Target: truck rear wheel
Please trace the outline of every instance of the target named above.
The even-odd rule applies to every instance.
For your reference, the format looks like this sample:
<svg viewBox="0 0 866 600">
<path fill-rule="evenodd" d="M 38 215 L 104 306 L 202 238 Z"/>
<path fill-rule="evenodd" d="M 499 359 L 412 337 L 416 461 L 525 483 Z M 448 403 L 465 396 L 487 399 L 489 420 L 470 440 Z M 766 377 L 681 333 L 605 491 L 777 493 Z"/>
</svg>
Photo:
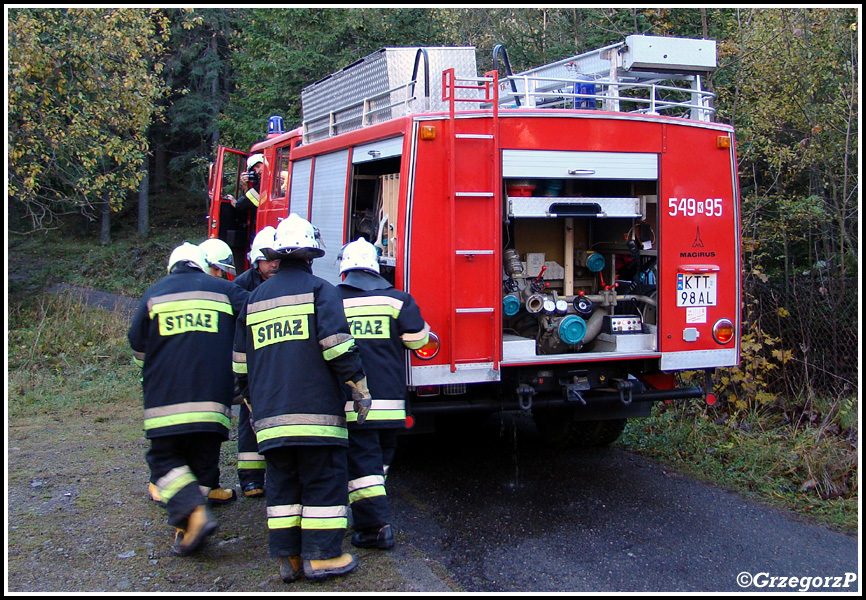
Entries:
<svg viewBox="0 0 866 600">
<path fill-rule="evenodd" d="M 533 419 L 539 432 L 546 442 L 557 448 L 578 447 L 595 447 L 609 445 L 618 439 L 625 427 L 627 419 L 573 421 L 575 408 L 566 407 L 553 409 L 533 410 Z"/>
</svg>

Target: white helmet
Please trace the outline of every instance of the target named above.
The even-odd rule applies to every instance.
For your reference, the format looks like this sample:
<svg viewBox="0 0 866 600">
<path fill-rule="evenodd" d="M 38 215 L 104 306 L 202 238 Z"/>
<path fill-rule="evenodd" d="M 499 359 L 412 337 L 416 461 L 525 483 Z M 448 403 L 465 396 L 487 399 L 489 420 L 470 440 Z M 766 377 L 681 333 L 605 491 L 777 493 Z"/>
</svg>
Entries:
<svg viewBox="0 0 866 600">
<path fill-rule="evenodd" d="M 217 238 L 210 238 L 199 244 L 199 247 L 205 254 L 208 265 L 215 267 L 232 275 L 235 275 L 236 271 L 234 264 L 233 254 L 231 249 L 226 242 Z"/>
<path fill-rule="evenodd" d="M 208 267 L 207 258 L 203 250 L 199 247 L 188 242 L 185 242 L 173 250 L 169 258 L 167 270 L 169 274 L 177 264 L 184 262 L 207 273 Z"/>
<path fill-rule="evenodd" d="M 356 241 L 351 242 L 345 245 L 342 251 L 342 259 L 340 265 L 340 274 L 350 270 L 368 270 L 376 273 L 380 272 L 377 250 L 375 246 L 363 238 L 359 237 Z"/>
<path fill-rule="evenodd" d="M 266 226 L 257 233 L 252 243 L 250 252 L 248 256 L 251 265 L 255 266 L 258 260 L 268 260 L 263 253 L 264 248 L 273 249 L 274 241 L 276 231 L 274 227 L 270 226 Z"/>
<path fill-rule="evenodd" d="M 249 156 L 247 160 L 247 168 L 248 170 L 252 169 L 255 165 L 259 163 L 264 162 L 263 154 L 257 153 Z"/>
<path fill-rule="evenodd" d="M 325 250 L 320 245 L 318 232 L 309 221 L 305 220 L 295 213 L 292 213 L 277 226 L 275 234 L 274 245 L 272 249 L 264 248 L 264 255 L 273 256 L 268 250 L 272 250 L 278 255 L 273 258 L 298 257 L 308 259 L 319 258 L 325 254 Z"/>
</svg>

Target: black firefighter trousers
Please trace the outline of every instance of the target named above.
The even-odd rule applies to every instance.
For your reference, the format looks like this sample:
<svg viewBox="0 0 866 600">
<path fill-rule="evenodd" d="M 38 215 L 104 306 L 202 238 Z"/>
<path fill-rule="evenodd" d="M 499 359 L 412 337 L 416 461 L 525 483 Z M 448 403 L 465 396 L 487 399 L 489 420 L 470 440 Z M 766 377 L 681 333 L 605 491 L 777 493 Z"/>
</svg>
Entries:
<svg viewBox="0 0 866 600">
<path fill-rule="evenodd" d="M 151 471 L 151 480 L 157 487 L 168 514 L 169 525 L 185 529 L 187 517 L 199 506 L 205 504 L 206 500 L 201 487 L 212 489 L 219 487 L 219 462 L 220 450 L 224 437 L 217 433 L 190 433 L 151 438 L 151 446 L 145 456 Z"/>
<path fill-rule="evenodd" d="M 322 560 L 339 557 L 342 553 L 342 541 L 347 525 L 347 447 L 335 445 L 298 445 L 270 449 L 263 453 L 267 462 L 266 479 L 267 518 L 269 533 L 269 553 L 271 557 L 300 556 L 308 560 Z"/>
<path fill-rule="evenodd" d="M 251 425 L 251 415 L 247 404 L 242 402 L 240 406 L 238 428 L 238 455 L 237 470 L 239 482 L 243 491 L 245 491 L 247 484 L 253 484 L 263 490 L 266 465 L 264 457 L 258 453 L 258 448 L 256 435 Z"/>
<path fill-rule="evenodd" d="M 348 490 L 353 519 L 353 526 L 356 531 L 376 530 L 391 522 L 391 513 L 386 493 L 385 484 L 387 472 L 395 453 L 397 442 L 397 429 L 391 428 L 376 429 L 370 428 L 349 428 L 349 455 L 348 459 L 349 479 Z"/>
</svg>

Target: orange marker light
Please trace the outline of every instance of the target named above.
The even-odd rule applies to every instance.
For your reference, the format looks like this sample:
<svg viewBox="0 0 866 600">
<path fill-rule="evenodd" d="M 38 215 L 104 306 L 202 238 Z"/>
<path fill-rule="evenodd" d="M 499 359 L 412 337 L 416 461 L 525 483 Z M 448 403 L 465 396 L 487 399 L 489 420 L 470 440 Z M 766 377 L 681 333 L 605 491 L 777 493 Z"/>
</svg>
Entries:
<svg viewBox="0 0 866 600">
<path fill-rule="evenodd" d="M 725 344 L 731 341 L 734 337 L 735 329 L 731 320 L 727 319 L 720 319 L 713 325 L 713 338 L 720 344 Z"/>
<path fill-rule="evenodd" d="M 731 147 L 731 140 L 729 136 L 717 136 L 716 140 L 716 144 L 717 148 L 722 149 L 727 149 Z"/>
<path fill-rule="evenodd" d="M 436 137 L 436 130 L 435 126 L 429 125 L 421 125 L 419 131 L 419 137 L 421 140 L 430 141 L 434 140 Z"/>
</svg>

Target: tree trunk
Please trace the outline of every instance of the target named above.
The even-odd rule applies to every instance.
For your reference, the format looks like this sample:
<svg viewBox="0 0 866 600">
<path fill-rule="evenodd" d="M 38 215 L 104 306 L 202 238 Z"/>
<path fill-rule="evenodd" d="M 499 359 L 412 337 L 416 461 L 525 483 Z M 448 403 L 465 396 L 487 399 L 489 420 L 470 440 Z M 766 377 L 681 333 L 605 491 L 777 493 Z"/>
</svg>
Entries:
<svg viewBox="0 0 866 600">
<path fill-rule="evenodd" d="M 101 209 L 101 225 L 99 241 L 102 246 L 111 245 L 110 224 L 110 202 L 108 189 L 103 192 L 103 199 Z"/>
<path fill-rule="evenodd" d="M 212 109 L 211 107 L 212 117 L 211 151 L 215 153 L 219 143 L 219 127 L 218 122 L 220 106 L 219 91 L 219 70 L 214 66 L 208 75 L 211 81 Z M 210 41 L 211 51 L 214 57 L 218 56 L 218 52 L 215 35 Z"/>
<path fill-rule="evenodd" d="M 165 143 L 163 139 L 159 139 L 154 141 L 153 152 L 153 175 L 152 188 L 157 192 L 164 190 L 167 182 L 166 177 L 166 159 Z"/>
<path fill-rule="evenodd" d="M 147 237 L 149 233 L 149 155 L 145 152 L 144 161 L 142 166 L 143 172 L 143 176 L 139 185 L 138 206 L 138 227 L 137 232 L 139 237 Z"/>
</svg>

